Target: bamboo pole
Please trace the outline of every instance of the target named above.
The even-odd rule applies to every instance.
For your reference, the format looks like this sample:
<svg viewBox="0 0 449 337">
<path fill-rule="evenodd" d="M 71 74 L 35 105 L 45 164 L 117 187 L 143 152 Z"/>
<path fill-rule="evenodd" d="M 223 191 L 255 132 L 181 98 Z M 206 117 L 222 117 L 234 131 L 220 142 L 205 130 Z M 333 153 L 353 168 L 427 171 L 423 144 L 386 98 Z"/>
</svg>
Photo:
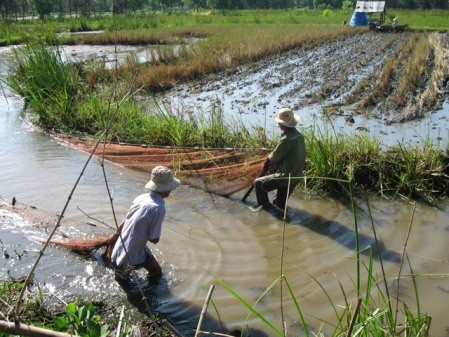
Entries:
<svg viewBox="0 0 449 337">
<path fill-rule="evenodd" d="M 61 213 L 58 217 L 57 223 L 54 226 L 42 248 L 39 251 L 38 257 L 36 259 L 27 277 L 19 295 L 19 297 L 16 303 L 16 307 L 14 317 L 15 322 L 19 323 L 20 317 L 20 307 L 24 294 L 27 289 L 32 277 L 34 276 L 34 272 L 38 265 L 45 251 L 56 231 L 60 226 L 66 210 L 77 187 L 96 149 L 105 135 L 104 131 L 100 136 L 92 152 L 86 161 L 68 197 Z"/>
<path fill-rule="evenodd" d="M 202 323 L 204 317 L 208 307 L 215 285 L 213 283 L 210 287 L 210 288 L 203 306 L 200 317 L 197 327 L 196 334 L 195 332 L 195 337 L 197 337 L 201 331 L 200 330 Z"/>
<path fill-rule="evenodd" d="M 0 332 L 3 332 L 7 334 L 13 335 L 17 335 L 35 337 L 75 337 L 75 335 L 55 331 L 33 326 L 28 325 L 18 322 L 9 322 L 0 320 Z"/>
</svg>

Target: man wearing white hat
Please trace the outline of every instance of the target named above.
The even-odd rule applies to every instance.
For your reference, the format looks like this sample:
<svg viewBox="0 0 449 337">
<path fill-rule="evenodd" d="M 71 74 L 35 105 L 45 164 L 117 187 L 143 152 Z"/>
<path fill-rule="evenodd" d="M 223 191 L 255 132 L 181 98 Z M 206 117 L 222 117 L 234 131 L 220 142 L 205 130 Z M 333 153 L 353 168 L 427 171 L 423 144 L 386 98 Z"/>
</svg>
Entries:
<svg viewBox="0 0 449 337">
<path fill-rule="evenodd" d="M 262 208 L 268 211 L 272 211 L 279 207 L 283 212 L 287 200 L 300 180 L 305 164 L 306 151 L 304 137 L 296 128 L 299 118 L 291 109 L 282 107 L 274 118 L 282 132 L 282 135 L 279 143 L 276 147 L 268 156 L 264 166 L 268 172 L 271 167 L 276 172 L 256 179 L 254 183 L 258 205 L 257 210 Z M 278 190 L 273 200 L 273 204 L 269 203 L 268 192 Z"/>
<path fill-rule="evenodd" d="M 167 198 L 172 190 L 180 186 L 180 181 L 173 176 L 171 171 L 167 167 L 161 166 L 157 166 L 152 170 L 151 179 L 145 186 L 150 192 L 138 196 L 133 202 L 125 218 L 124 223 L 111 255 L 111 263 L 115 270 L 115 279 L 123 286 L 127 286 L 130 274 L 133 269 L 145 268 L 149 273 L 148 278 L 150 282 L 157 284 L 162 275 L 162 270 L 159 264 L 147 246 L 148 241 L 154 244 L 158 243 L 161 235 L 162 225 L 166 212 L 164 199 Z"/>
</svg>

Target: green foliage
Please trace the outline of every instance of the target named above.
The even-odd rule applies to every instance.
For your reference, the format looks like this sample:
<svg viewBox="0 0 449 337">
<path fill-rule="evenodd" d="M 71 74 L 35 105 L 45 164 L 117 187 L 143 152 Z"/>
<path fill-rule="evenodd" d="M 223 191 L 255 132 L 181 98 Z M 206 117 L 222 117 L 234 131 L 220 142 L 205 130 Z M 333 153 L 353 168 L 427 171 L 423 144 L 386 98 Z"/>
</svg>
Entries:
<svg viewBox="0 0 449 337">
<path fill-rule="evenodd" d="M 51 305 L 50 307 L 45 306 L 46 299 L 46 295 L 40 287 L 34 287 L 34 282 L 31 283 L 21 306 L 21 320 L 27 324 L 33 326 L 41 327 L 48 330 L 53 330 L 61 332 L 67 332 L 74 335 L 84 337 L 105 337 L 111 335 L 110 325 L 104 323 L 102 318 L 97 312 L 99 307 L 91 302 L 86 302 L 81 298 L 67 304 L 64 311 L 58 306 Z M 0 310 L 3 314 L 3 319 L 9 321 L 13 321 L 14 312 L 10 308 L 17 302 L 20 293 L 25 283 L 25 276 L 18 279 L 2 280 L 0 284 Z M 134 335 L 138 326 L 132 323 L 123 311 L 121 318 L 120 324 L 114 325 L 114 320 L 109 319 L 112 326 L 120 329 L 115 335 L 123 337 Z M 0 337 L 9 337 L 10 335 L 0 332 Z M 160 336 L 164 335 L 162 331 Z"/>
<path fill-rule="evenodd" d="M 378 193 L 387 198 L 398 196 L 408 199 L 421 200 L 433 204 L 437 198 L 448 196 L 448 165 L 440 149 L 427 142 L 420 146 L 406 148 L 402 143 L 386 152 L 381 146 L 379 139 L 369 137 L 363 133 L 349 135 L 315 129 L 306 134 L 307 156 L 307 161 L 304 174 L 309 180 L 307 187 L 312 190 L 319 191 L 326 191 L 333 196 L 350 195 L 345 181 L 352 181 L 356 189 Z"/>
<path fill-rule="evenodd" d="M 83 337 L 106 337 L 109 333 L 109 326 L 105 324 L 101 325 L 101 318 L 95 314 L 96 308 L 94 304 L 90 303 L 81 306 L 77 303 L 71 302 L 66 305 L 65 316 L 58 316 L 53 321 L 56 331 L 67 332 L 71 327 L 75 335 Z"/>
<path fill-rule="evenodd" d="M 325 17 L 330 17 L 333 13 L 334 12 L 330 9 L 326 9 L 324 10 L 322 15 Z"/>
<path fill-rule="evenodd" d="M 352 0 L 344 0 L 342 3 L 342 8 L 341 8 L 343 12 L 347 14 L 351 13 L 354 9 L 354 4 Z"/>
<path fill-rule="evenodd" d="M 51 0 L 33 0 L 33 3 L 36 10 L 39 15 L 40 19 L 42 20 L 51 13 L 53 6 L 53 1 Z"/>
</svg>

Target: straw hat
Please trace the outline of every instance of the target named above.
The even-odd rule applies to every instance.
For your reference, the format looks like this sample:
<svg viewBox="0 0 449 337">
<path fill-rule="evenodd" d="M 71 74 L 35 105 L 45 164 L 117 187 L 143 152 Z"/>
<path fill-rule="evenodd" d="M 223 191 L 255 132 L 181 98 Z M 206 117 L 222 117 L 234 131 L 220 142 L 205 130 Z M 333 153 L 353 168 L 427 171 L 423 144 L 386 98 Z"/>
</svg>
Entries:
<svg viewBox="0 0 449 337">
<path fill-rule="evenodd" d="M 294 114 L 292 110 L 288 108 L 283 108 L 278 111 L 277 116 L 274 117 L 275 121 L 279 124 L 283 125 L 290 128 L 294 128 L 298 122 L 299 120 L 299 116 L 295 114 Z"/>
<path fill-rule="evenodd" d="M 157 166 L 153 168 L 151 175 L 151 179 L 145 186 L 146 188 L 156 192 L 168 192 L 180 186 L 180 180 L 174 177 L 170 169 L 164 166 Z"/>
</svg>

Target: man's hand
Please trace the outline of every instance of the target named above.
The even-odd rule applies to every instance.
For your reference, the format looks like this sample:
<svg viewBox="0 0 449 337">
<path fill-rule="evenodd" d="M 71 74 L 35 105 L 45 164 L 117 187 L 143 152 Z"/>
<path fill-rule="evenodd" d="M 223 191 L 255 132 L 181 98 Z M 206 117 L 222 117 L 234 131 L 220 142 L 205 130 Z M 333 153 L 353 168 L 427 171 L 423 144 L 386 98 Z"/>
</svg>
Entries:
<svg viewBox="0 0 449 337">
<path fill-rule="evenodd" d="M 270 167 L 271 162 L 270 158 L 267 158 L 263 166 L 263 169 L 261 169 L 265 172 L 269 172 L 268 171 Z"/>
</svg>

